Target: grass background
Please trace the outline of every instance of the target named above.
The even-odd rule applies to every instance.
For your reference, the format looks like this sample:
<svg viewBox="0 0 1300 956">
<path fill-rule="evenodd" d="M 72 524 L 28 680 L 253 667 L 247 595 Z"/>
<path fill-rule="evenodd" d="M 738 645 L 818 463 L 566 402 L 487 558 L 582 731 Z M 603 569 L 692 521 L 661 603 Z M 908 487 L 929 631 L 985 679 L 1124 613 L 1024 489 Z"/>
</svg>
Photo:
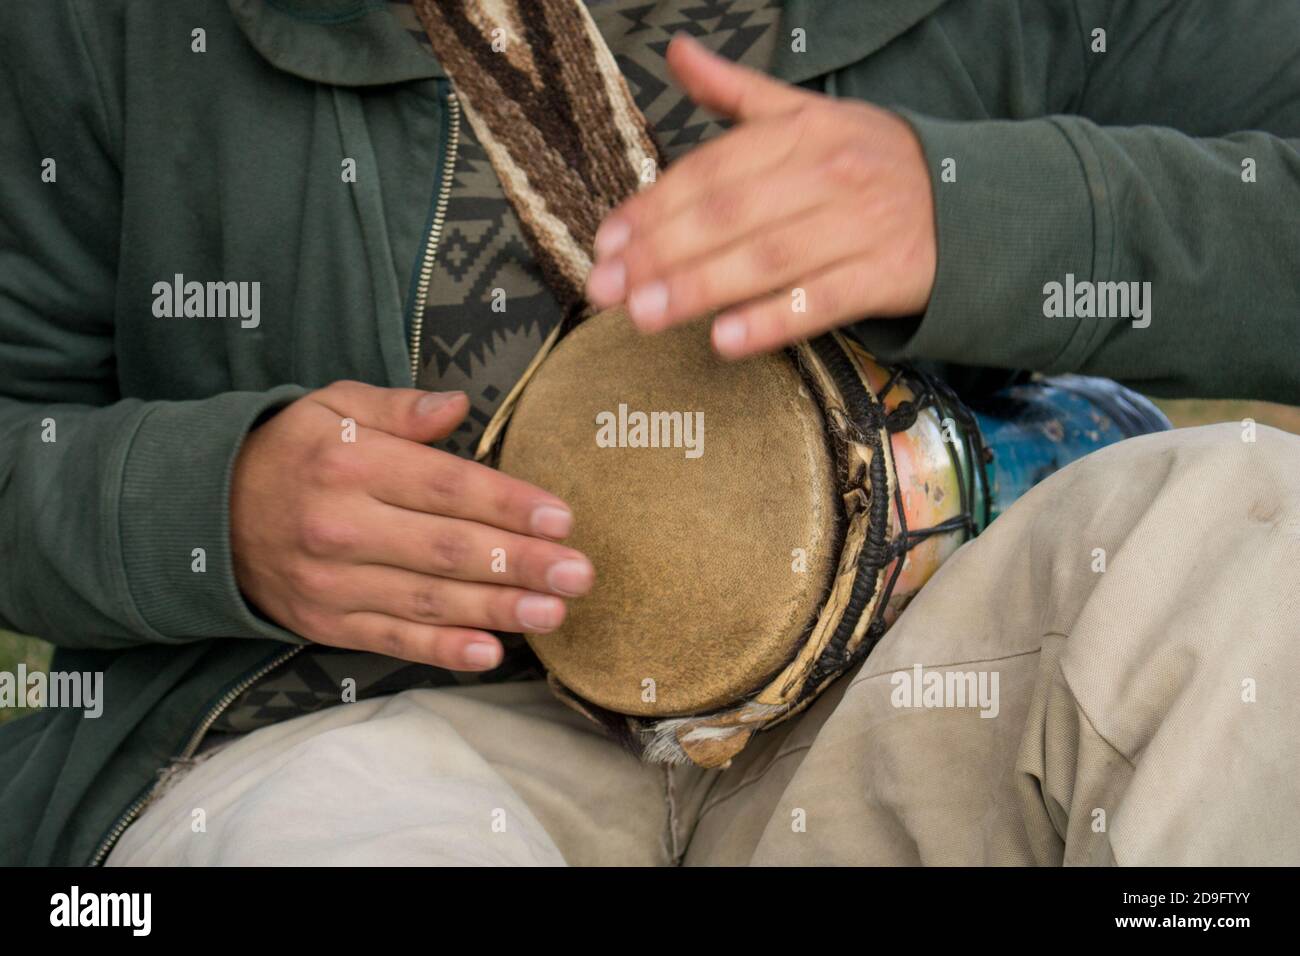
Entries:
<svg viewBox="0 0 1300 956">
<path fill-rule="evenodd" d="M 0 671 L 14 673 L 17 666 L 21 663 L 25 663 L 29 672 L 48 667 L 51 648 L 46 642 L 13 634 L 0 629 Z M 17 719 L 33 711 L 29 708 L 0 707 L 0 725 L 9 720 Z"/>
<path fill-rule="evenodd" d="M 1300 408 L 1257 402 L 1193 400 L 1162 401 L 1157 401 L 1176 427 L 1187 427 L 1218 422 L 1239 422 L 1249 417 L 1261 424 L 1300 434 Z M 51 648 L 46 642 L 0 630 L 0 671 L 14 672 L 20 662 L 25 663 L 29 671 L 48 667 Z M 30 709 L 0 708 L 0 723 L 31 713 Z"/>
</svg>

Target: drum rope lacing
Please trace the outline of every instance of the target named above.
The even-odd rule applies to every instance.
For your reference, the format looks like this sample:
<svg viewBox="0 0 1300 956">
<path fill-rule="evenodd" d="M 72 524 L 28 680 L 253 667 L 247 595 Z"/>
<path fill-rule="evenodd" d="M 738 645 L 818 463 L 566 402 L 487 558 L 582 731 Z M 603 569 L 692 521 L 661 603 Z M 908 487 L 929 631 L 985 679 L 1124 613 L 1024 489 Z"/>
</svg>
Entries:
<svg viewBox="0 0 1300 956">
<path fill-rule="evenodd" d="M 961 455 L 952 450 L 959 473 L 960 514 L 928 528 L 908 529 L 901 487 L 894 481 L 893 502 L 899 527 L 897 535 L 888 538 L 890 500 L 879 494 L 870 499 L 871 512 L 867 536 L 861 553 L 848 607 L 827 647 L 819 657 L 800 695 L 800 700 L 819 691 L 824 683 L 869 654 L 887 630 L 885 614 L 903 569 L 905 555 L 920 542 L 939 535 L 965 532 L 971 538 L 981 529 L 972 511 L 973 500 L 985 485 L 976 473 L 990 459 L 973 415 L 946 384 L 912 368 L 906 373 L 920 384 L 919 392 L 890 411 L 885 411 L 884 401 L 903 376 L 903 369 L 895 367 L 877 395 L 872 396 L 852 366 L 850 358 L 834 339 L 824 336 L 809 343 L 834 380 L 846 402 L 849 418 L 839 423 L 844 429 L 843 439 L 871 448 L 870 488 L 887 488 L 885 455 L 881 454 L 880 431 L 893 434 L 911 429 L 922 411 L 932 408 L 960 423 L 969 468 L 961 469 Z M 873 614 L 863 638 L 849 654 L 845 650 L 859 626 L 862 611 L 873 598 L 880 571 L 892 561 L 894 566 L 875 604 Z"/>
</svg>

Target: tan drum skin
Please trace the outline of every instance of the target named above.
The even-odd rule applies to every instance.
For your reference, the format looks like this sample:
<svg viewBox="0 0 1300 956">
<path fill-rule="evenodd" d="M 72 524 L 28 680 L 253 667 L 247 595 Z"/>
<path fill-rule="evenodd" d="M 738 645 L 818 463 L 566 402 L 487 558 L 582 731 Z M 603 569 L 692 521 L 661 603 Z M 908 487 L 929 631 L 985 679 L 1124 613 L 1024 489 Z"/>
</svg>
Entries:
<svg viewBox="0 0 1300 956">
<path fill-rule="evenodd" d="M 530 644 L 552 674 L 578 695 L 614 712 L 644 716 L 690 715 L 720 707 L 761 686 L 791 659 L 825 599 L 840 551 L 835 467 L 819 405 L 788 356 L 774 355 L 738 363 L 722 362 L 708 346 L 708 323 L 699 322 L 655 336 L 641 336 L 622 312 L 608 312 L 586 321 L 560 340 L 520 394 L 500 447 L 499 468 L 557 494 L 572 507 L 576 520 L 569 544 L 591 557 L 597 571 L 596 585 L 588 597 L 571 601 L 566 621 L 555 633 L 529 636 Z M 685 447 L 599 447 L 598 415 L 612 438 L 620 407 L 643 413 L 703 414 L 701 455 L 689 458 Z M 672 426 L 665 439 L 694 437 Z"/>
</svg>

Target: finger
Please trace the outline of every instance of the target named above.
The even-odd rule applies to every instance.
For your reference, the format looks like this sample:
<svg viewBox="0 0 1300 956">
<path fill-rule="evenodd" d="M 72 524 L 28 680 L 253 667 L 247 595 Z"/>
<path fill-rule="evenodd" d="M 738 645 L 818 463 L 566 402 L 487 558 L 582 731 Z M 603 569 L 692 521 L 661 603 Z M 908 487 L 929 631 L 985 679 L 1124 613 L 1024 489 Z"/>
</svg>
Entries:
<svg viewBox="0 0 1300 956">
<path fill-rule="evenodd" d="M 572 513 L 562 500 L 528 483 L 481 464 L 408 442 L 388 438 L 373 447 L 375 466 L 368 488 L 373 497 L 390 505 L 422 513 L 443 515 L 473 521 L 518 533 L 562 539 L 572 528 Z"/>
<path fill-rule="evenodd" d="M 792 307 L 795 297 L 791 288 L 729 310 L 717 316 L 712 328 L 713 346 L 723 358 L 736 359 L 769 352 L 872 314 L 873 286 L 870 273 L 861 258 L 842 261 L 801 283 L 806 311 L 798 312 Z"/>
<path fill-rule="evenodd" d="M 311 394 L 313 398 L 342 418 L 351 418 L 360 425 L 414 442 L 425 443 L 444 438 L 453 431 L 468 411 L 468 400 L 463 392 L 430 392 L 417 389 L 385 388 L 354 381 L 338 381 Z"/>
<path fill-rule="evenodd" d="M 632 235 L 649 230 L 696 204 L 701 197 L 738 179 L 754 175 L 784 163 L 799 145 L 799 127 L 789 116 L 762 120 L 736 128 L 693 150 L 672 164 L 651 187 L 629 197 L 609 214 L 597 231 L 594 246 L 598 263 L 597 269 L 624 247 Z M 596 289 L 588 282 L 588 294 L 602 294 L 601 277 L 593 271 Z M 593 299 L 593 304 L 603 308 L 610 303 Z"/>
<path fill-rule="evenodd" d="M 630 290 L 627 309 L 633 321 L 643 332 L 657 331 L 763 295 L 811 275 L 862 248 L 867 240 L 864 225 L 835 204 L 827 204 L 785 223 L 748 236 L 715 255 L 693 261 L 663 277 Z"/>
<path fill-rule="evenodd" d="M 375 502 L 356 518 L 337 514 L 321 517 L 305 529 L 302 546 L 308 556 L 321 560 L 343 560 L 363 564 L 382 564 L 433 576 L 514 586 L 534 591 L 570 597 L 586 594 L 595 578 L 590 561 L 579 552 L 542 539 L 512 533 L 472 521 L 418 513 Z"/>
<path fill-rule="evenodd" d="M 494 636 L 481 630 L 418 624 L 387 615 L 370 612 L 354 612 L 344 616 L 338 625 L 337 635 L 320 643 L 340 642 L 337 646 L 355 647 L 398 659 L 462 671 L 488 671 L 500 664 L 504 652 L 499 640 Z"/>
<path fill-rule="evenodd" d="M 675 214 L 633 234 L 620 257 L 625 264 L 628 289 L 635 289 L 688 263 L 703 260 L 746 236 L 780 223 L 795 220 L 801 215 L 830 202 L 839 192 L 831 178 L 812 175 L 800 165 L 772 169 L 718 185 Z"/>
<path fill-rule="evenodd" d="M 353 611 L 372 611 L 420 624 L 484 629 L 507 632 L 547 633 L 562 624 L 566 610 L 564 601 L 558 597 L 510 587 L 427 576 L 400 569 L 375 565 L 352 567 L 339 578 L 339 585 L 330 597 L 335 606 Z"/>
<path fill-rule="evenodd" d="M 679 84 L 691 99 L 699 105 L 730 118 L 744 120 L 792 111 L 815 94 L 771 78 L 758 71 L 736 64 L 714 53 L 688 35 L 679 33 L 671 41 L 666 54 L 668 65 Z"/>
</svg>

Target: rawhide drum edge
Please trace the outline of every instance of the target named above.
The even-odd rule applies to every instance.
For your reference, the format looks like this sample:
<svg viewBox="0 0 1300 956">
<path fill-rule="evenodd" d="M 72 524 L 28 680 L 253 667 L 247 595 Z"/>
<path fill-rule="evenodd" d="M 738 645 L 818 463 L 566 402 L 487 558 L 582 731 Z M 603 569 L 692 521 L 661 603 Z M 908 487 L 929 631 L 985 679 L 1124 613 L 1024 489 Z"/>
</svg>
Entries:
<svg viewBox="0 0 1300 956">
<path fill-rule="evenodd" d="M 565 686 L 588 701 L 618 713 L 646 716 L 685 715 L 717 708 L 758 687 L 788 663 L 824 601 L 835 569 L 842 521 L 833 456 L 819 404 L 792 361 L 781 354 L 733 364 L 718 359 L 709 347 L 707 323 L 693 323 L 656 336 L 642 336 L 622 314 L 605 313 L 579 325 L 558 343 L 519 397 L 500 447 L 499 468 L 557 495 L 571 506 L 576 520 L 567 544 L 589 555 L 598 573 L 591 595 L 570 602 L 566 621 L 556 632 L 527 638 L 542 662 Z"/>
</svg>

